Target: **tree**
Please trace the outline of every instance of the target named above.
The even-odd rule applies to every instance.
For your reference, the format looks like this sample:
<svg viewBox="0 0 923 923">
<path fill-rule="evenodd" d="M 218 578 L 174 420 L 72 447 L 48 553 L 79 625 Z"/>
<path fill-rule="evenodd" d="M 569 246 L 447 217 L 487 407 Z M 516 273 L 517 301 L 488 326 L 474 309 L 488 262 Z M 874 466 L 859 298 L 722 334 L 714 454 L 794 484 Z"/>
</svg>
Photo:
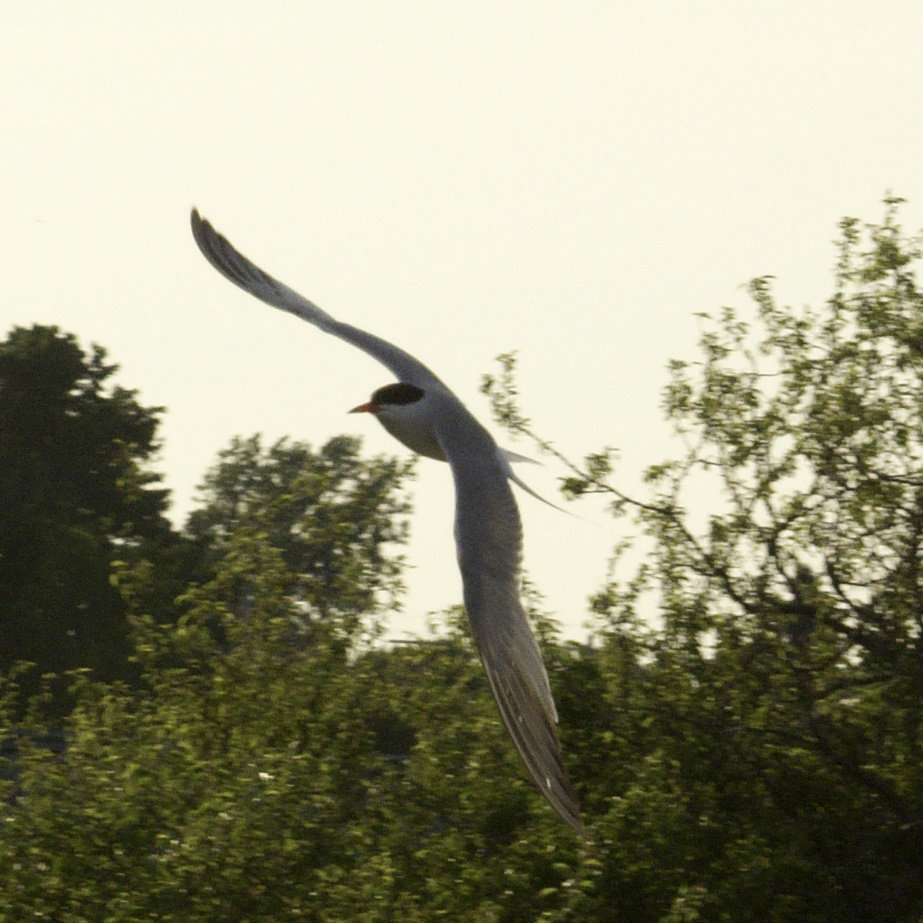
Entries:
<svg viewBox="0 0 923 923">
<path fill-rule="evenodd" d="M 605 587 L 594 600 L 605 626 L 599 664 L 613 710 L 600 716 L 609 740 L 634 743 L 630 774 L 598 757 L 591 763 L 611 801 L 596 830 L 613 843 L 599 886 L 610 908 L 631 920 L 687 919 L 694 911 L 710 919 L 809 920 L 849 919 L 916 920 L 923 910 L 923 398 L 923 298 L 913 273 L 921 250 L 897 225 L 898 199 L 888 198 L 883 223 L 863 229 L 854 218 L 842 221 L 834 291 L 823 309 L 796 311 L 775 303 L 769 277 L 753 280 L 754 324 L 725 307 L 716 318 L 706 317 L 700 362 L 673 361 L 663 404 L 685 448 L 683 455 L 648 468 L 649 498 L 630 497 L 613 484 L 614 456 L 606 449 L 573 466 L 564 488 L 573 496 L 601 490 L 618 518 L 633 513 L 654 549 L 634 578 Z M 510 358 L 500 376 L 485 382 L 504 421 L 522 433 L 531 429 L 517 406 Z M 646 627 L 643 613 L 655 608 L 656 621 Z"/>
<path fill-rule="evenodd" d="M 106 679 L 124 675 L 128 645 L 124 603 L 109 580 L 112 562 L 171 544 L 174 538 L 165 516 L 168 492 L 156 486 L 161 477 L 148 467 L 157 449 L 156 432 L 161 408 L 140 406 L 135 393 L 109 383 L 118 366 L 107 363 L 105 350 L 95 345 L 87 356 L 73 337 L 53 327 L 14 328 L 0 347 L 0 646 L 0 670 L 19 660 L 34 661 L 40 673 L 87 666 Z"/>
<path fill-rule="evenodd" d="M 189 516 L 187 530 L 212 568 L 234 548 L 234 537 L 244 533 L 260 537 L 279 552 L 291 577 L 290 595 L 299 602 L 299 622 L 306 632 L 311 624 L 335 625 L 345 640 L 356 641 L 357 633 L 374 628 L 369 620 L 377 613 L 395 607 L 401 590 L 400 573 L 402 561 L 392 550 L 406 540 L 408 502 L 398 491 L 403 481 L 411 475 L 412 463 L 382 457 L 362 459 L 359 440 L 344 436 L 333 438 L 316 453 L 307 444 L 281 439 L 264 451 L 259 435 L 247 439 L 235 438 L 206 476 L 201 489 L 203 505 Z M 226 601 L 242 614 L 251 596 L 248 586 L 241 584 L 229 588 L 232 597 Z"/>
</svg>

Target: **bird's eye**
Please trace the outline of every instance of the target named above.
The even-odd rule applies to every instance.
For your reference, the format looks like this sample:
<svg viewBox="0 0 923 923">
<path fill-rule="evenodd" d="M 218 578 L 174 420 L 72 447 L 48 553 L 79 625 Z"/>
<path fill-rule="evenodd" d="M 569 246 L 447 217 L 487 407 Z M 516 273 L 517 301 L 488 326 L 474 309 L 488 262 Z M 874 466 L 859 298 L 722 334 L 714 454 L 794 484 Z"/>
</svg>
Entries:
<svg viewBox="0 0 923 923">
<path fill-rule="evenodd" d="M 399 382 L 378 388 L 372 395 L 372 403 L 379 405 L 406 405 L 416 403 L 424 396 L 424 390 L 415 385 L 403 382 Z"/>
</svg>

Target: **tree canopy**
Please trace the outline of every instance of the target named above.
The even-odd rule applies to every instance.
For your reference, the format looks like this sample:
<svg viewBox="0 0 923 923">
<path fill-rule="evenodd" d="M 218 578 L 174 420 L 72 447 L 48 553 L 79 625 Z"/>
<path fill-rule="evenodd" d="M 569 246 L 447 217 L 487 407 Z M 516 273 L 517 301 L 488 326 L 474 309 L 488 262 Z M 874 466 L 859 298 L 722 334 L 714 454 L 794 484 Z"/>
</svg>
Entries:
<svg viewBox="0 0 923 923">
<path fill-rule="evenodd" d="M 919 920 L 923 912 L 923 380 L 923 299 L 915 282 L 920 246 L 899 227 L 899 200 L 889 198 L 882 223 L 841 222 L 832 295 L 822 307 L 795 309 L 777 304 L 769 277 L 750 283 L 751 308 L 703 315 L 699 356 L 672 362 L 662 405 L 677 434 L 677 456 L 652 464 L 638 496 L 620 487 L 616 455 L 604 448 L 576 463 L 539 439 L 569 469 L 563 485 L 568 496 L 603 495 L 622 531 L 635 531 L 645 552 L 637 565 L 618 548 L 611 580 L 590 598 L 598 633 L 592 646 L 562 642 L 530 596 L 559 712 L 563 750 L 584 809 L 590 836 L 577 838 L 531 788 L 504 733 L 459 609 L 448 610 L 435 640 L 397 645 L 376 644 L 374 625 L 399 599 L 407 466 L 388 459 L 362 459 L 355 440 L 336 438 L 319 450 L 286 440 L 265 449 L 258 437 L 235 440 L 208 474 L 184 540 L 195 548 L 195 572 L 164 612 L 149 588 L 177 575 L 154 557 L 126 559 L 115 569 L 127 612 L 136 677 L 129 684 L 72 674 L 73 710 L 66 720 L 44 714 L 40 700 L 17 719 L 15 672 L 6 674 L 0 702 L 6 799 L 0 818 L 0 906 L 14 918 L 41 916 L 64 920 L 517 920 L 736 921 Z M 516 389 L 512 356 L 484 384 L 504 424 L 531 435 Z"/>
<path fill-rule="evenodd" d="M 37 326 L 14 329 L 0 345 L 0 460 L 0 668 L 9 668 L 18 659 L 36 663 L 39 674 L 87 666 L 109 680 L 120 675 L 129 652 L 124 603 L 110 581 L 112 562 L 171 540 L 171 528 L 166 518 L 167 496 L 150 464 L 157 450 L 156 430 L 162 408 L 140 406 L 135 392 L 109 384 L 118 366 L 107 363 L 105 350 L 95 345 L 88 356 L 73 337 L 53 327 Z"/>
<path fill-rule="evenodd" d="M 202 505 L 191 513 L 186 530 L 212 563 L 232 552 L 236 535 L 246 534 L 259 537 L 279 552 L 292 579 L 288 592 L 301 603 L 301 622 L 337 623 L 345 639 L 374 628 L 369 619 L 377 613 L 390 611 L 399 603 L 401 558 L 394 553 L 397 546 L 406 540 L 408 503 L 398 491 L 402 482 L 411 475 L 412 463 L 382 458 L 362 459 L 359 440 L 345 436 L 332 439 L 316 453 L 306 444 L 283 439 L 265 450 L 258 435 L 247 439 L 235 438 L 206 476 L 201 487 Z M 238 587 L 238 605 L 245 605 L 248 596 L 246 587 Z"/>
<path fill-rule="evenodd" d="M 921 249 L 898 225 L 899 199 L 887 199 L 884 222 L 864 228 L 855 218 L 841 222 L 833 293 L 822 308 L 796 310 L 776 304 L 768 276 L 749 285 L 754 310 L 746 319 L 729 307 L 704 320 L 700 359 L 673 361 L 663 405 L 685 452 L 647 469 L 649 497 L 629 497 L 615 485 L 613 452 L 603 449 L 575 466 L 564 487 L 573 495 L 602 491 L 617 518 L 634 517 L 654 549 L 632 579 L 611 582 L 593 600 L 604 623 L 602 661 L 615 657 L 619 676 L 609 718 L 646 730 L 630 755 L 631 774 L 597 761 L 610 808 L 598 826 L 612 838 L 607 875 L 628 919 L 656 919 L 669 911 L 671 895 L 711 919 L 917 919 L 923 905 L 923 737 L 923 299 L 914 276 Z M 500 376 L 486 382 L 500 417 L 519 432 L 530 432 L 529 421 L 517 410 L 509 357 Z"/>
</svg>

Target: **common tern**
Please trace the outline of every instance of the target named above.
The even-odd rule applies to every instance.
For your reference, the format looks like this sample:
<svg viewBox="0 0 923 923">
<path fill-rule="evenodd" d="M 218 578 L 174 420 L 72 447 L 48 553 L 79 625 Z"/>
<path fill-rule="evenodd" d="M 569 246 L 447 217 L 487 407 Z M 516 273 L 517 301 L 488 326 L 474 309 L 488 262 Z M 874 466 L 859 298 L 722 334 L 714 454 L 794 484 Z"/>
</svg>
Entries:
<svg viewBox="0 0 923 923">
<path fill-rule="evenodd" d="M 555 727 L 558 717 L 538 644 L 529 626 L 520 597 L 520 567 L 522 555 L 522 526 L 510 479 L 527 490 L 509 464 L 521 457 L 500 449 L 490 434 L 431 370 L 402 349 L 370 333 L 340 321 L 259 268 L 237 250 L 193 209 L 191 213 L 192 234 L 201 252 L 218 272 L 247 292 L 266 303 L 290 313 L 363 350 L 390 370 L 399 380 L 378 389 L 352 412 L 371 412 L 389 433 L 417 454 L 448 462 L 454 479 L 456 495 L 454 534 L 463 587 L 463 598 L 472 633 L 504 723 L 535 785 L 557 812 L 573 829 L 583 832 L 578 799 L 566 773 Z"/>
</svg>

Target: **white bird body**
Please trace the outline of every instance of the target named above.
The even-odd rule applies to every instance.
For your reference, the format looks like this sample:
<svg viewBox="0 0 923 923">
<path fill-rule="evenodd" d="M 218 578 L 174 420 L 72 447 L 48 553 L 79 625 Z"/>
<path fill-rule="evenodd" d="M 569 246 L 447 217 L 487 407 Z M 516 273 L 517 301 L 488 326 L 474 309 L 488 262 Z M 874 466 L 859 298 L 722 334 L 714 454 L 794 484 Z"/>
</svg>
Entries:
<svg viewBox="0 0 923 923">
<path fill-rule="evenodd" d="M 434 404 L 439 395 L 438 391 L 427 391 L 418 401 L 405 405 L 399 405 L 399 412 L 392 412 L 390 407 L 380 406 L 376 414 L 377 419 L 388 432 L 413 452 L 440 461 L 448 461 L 431 420 L 439 414 Z M 369 405 L 361 405 L 370 409 Z"/>
<path fill-rule="evenodd" d="M 539 648 L 530 628 L 520 598 L 521 522 L 509 479 L 532 493 L 513 472 L 509 461 L 527 460 L 499 448 L 489 433 L 441 380 L 419 361 L 389 342 L 338 320 L 252 264 L 193 210 L 191 217 L 192 233 L 205 258 L 225 277 L 264 302 L 291 313 L 367 352 L 393 372 L 399 381 L 379 389 L 356 412 L 372 412 L 388 432 L 415 453 L 450 463 L 456 490 L 455 538 L 465 606 L 473 635 L 501 716 L 536 786 L 565 821 L 579 831 L 583 830 L 577 798 L 567 777 L 555 728 L 557 714 Z"/>
</svg>

